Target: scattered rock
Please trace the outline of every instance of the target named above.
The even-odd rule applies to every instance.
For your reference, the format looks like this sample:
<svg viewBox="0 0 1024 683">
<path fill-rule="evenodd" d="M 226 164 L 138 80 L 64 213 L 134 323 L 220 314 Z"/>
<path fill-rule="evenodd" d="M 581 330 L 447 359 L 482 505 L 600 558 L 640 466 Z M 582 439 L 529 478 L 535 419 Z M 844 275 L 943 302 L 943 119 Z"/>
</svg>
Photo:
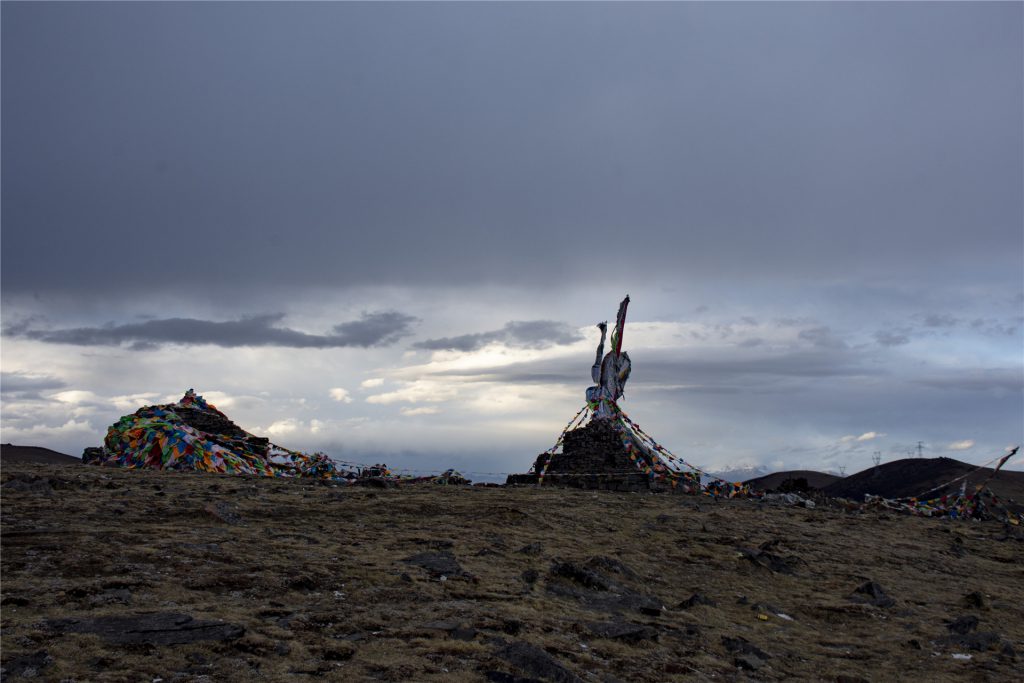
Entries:
<svg viewBox="0 0 1024 683">
<path fill-rule="evenodd" d="M 734 664 L 739 668 L 747 670 L 756 671 L 762 667 L 767 662 L 754 654 L 743 654 L 734 658 Z"/>
<path fill-rule="evenodd" d="M 441 631 L 445 633 L 450 637 L 454 639 L 467 641 L 472 640 L 478 635 L 478 631 L 472 628 L 466 627 L 459 621 L 451 620 L 441 620 L 427 623 L 421 627 L 425 629 Z"/>
<path fill-rule="evenodd" d="M 663 668 L 664 672 L 668 674 L 692 674 L 697 671 L 691 666 L 683 662 L 666 662 Z"/>
<path fill-rule="evenodd" d="M 849 597 L 850 601 L 881 607 L 891 607 L 895 604 L 895 600 L 886 594 L 883 588 L 878 584 L 872 581 L 869 581 L 857 587 Z"/>
<path fill-rule="evenodd" d="M 807 500 L 793 492 L 789 493 L 771 493 L 764 496 L 763 501 L 770 505 L 803 506 Z"/>
<path fill-rule="evenodd" d="M 322 586 L 321 580 L 315 576 L 307 574 L 298 574 L 286 580 L 285 584 L 292 590 L 303 591 L 313 591 Z"/>
<path fill-rule="evenodd" d="M 770 614 L 777 616 L 784 613 L 782 609 L 770 603 L 753 603 L 750 607 L 752 611 Z"/>
<path fill-rule="evenodd" d="M 349 643 L 344 642 L 324 647 L 320 654 L 321 658 L 327 661 L 337 662 L 350 660 L 355 655 L 355 647 Z"/>
<path fill-rule="evenodd" d="M 104 449 L 101 447 L 87 447 L 83 450 L 82 457 L 82 464 L 93 464 L 101 462 L 104 457 Z"/>
<path fill-rule="evenodd" d="M 979 591 L 974 591 L 963 596 L 963 601 L 966 606 L 980 609 L 984 609 L 986 606 L 986 601 L 984 595 Z"/>
<path fill-rule="evenodd" d="M 43 478 L 33 475 L 16 476 L 0 486 L 6 492 L 16 491 L 19 492 L 31 492 L 49 496 L 53 495 L 53 486 L 48 478 Z"/>
<path fill-rule="evenodd" d="M 629 568 L 615 560 L 599 557 L 588 560 L 585 566 L 569 562 L 554 562 L 548 576 L 547 590 L 550 594 L 574 598 L 581 601 L 587 608 L 604 611 L 615 611 L 623 609 L 637 610 L 644 614 L 655 616 L 660 615 L 665 605 L 656 598 L 632 590 L 591 567 L 606 567 L 622 573 L 631 572 Z"/>
<path fill-rule="evenodd" d="M 985 651 L 999 644 L 1001 640 L 1000 635 L 994 632 L 976 632 L 979 622 L 978 616 L 973 615 L 963 615 L 947 623 L 946 627 L 950 635 L 939 640 L 944 645 L 965 648 L 976 651 Z"/>
<path fill-rule="evenodd" d="M 454 620 L 439 620 L 437 621 L 429 622 L 423 625 L 424 629 L 444 631 L 445 632 L 450 632 L 461 627 L 461 622 Z"/>
<path fill-rule="evenodd" d="M 749 561 L 756 566 L 767 569 L 774 573 L 778 573 L 790 575 L 794 575 L 798 566 L 806 563 L 803 559 L 798 556 L 794 555 L 783 557 L 761 550 L 740 549 L 743 558 Z"/>
<path fill-rule="evenodd" d="M 515 641 L 500 649 L 495 652 L 496 656 L 532 676 L 536 676 L 542 680 L 558 683 L 582 683 L 582 679 L 575 674 L 542 649 L 525 641 Z"/>
<path fill-rule="evenodd" d="M 454 543 L 452 540 L 444 539 L 432 539 L 414 538 L 416 539 L 411 539 L 413 543 L 426 546 L 438 550 L 448 550 L 454 548 Z"/>
<path fill-rule="evenodd" d="M 536 556 L 542 554 L 543 547 L 541 543 L 535 542 L 522 547 L 517 552 L 521 554 L 525 554 L 531 556 Z"/>
<path fill-rule="evenodd" d="M 979 652 L 988 650 L 999 644 L 1002 640 L 999 634 L 994 632 L 974 632 L 976 633 L 958 634 L 953 634 L 941 640 L 948 646 L 962 647 Z"/>
<path fill-rule="evenodd" d="M 205 512 L 216 519 L 230 525 L 236 525 L 240 524 L 242 520 L 241 516 L 237 514 L 227 502 L 221 501 L 207 504 L 204 508 Z"/>
<path fill-rule="evenodd" d="M 53 664 L 53 659 L 46 651 L 41 650 L 34 653 L 17 657 L 4 664 L 0 670 L 0 675 L 6 680 L 13 677 L 32 678 L 38 677 L 41 672 Z"/>
<path fill-rule="evenodd" d="M 950 633 L 964 635 L 976 630 L 979 622 L 978 617 L 973 615 L 964 615 L 946 624 L 946 626 Z"/>
<path fill-rule="evenodd" d="M 549 577 L 546 586 L 547 593 L 553 596 L 572 598 L 579 601 L 583 607 L 596 611 L 617 612 L 624 607 L 620 602 L 618 594 L 609 592 L 594 591 L 578 588 L 574 586 L 555 582 Z"/>
<path fill-rule="evenodd" d="M 4 596 L 0 601 L 0 606 L 26 606 L 32 602 L 26 598 L 19 596 Z"/>
<path fill-rule="evenodd" d="M 373 488 L 384 489 L 397 488 L 397 482 L 391 479 L 380 477 L 363 477 L 352 481 L 355 485 Z"/>
<path fill-rule="evenodd" d="M 717 607 L 717 602 L 699 593 L 694 593 L 691 597 L 679 603 L 678 608 L 683 609 L 688 609 L 700 605 L 704 605 L 712 607 Z"/>
<path fill-rule="evenodd" d="M 246 629 L 237 625 L 216 621 L 198 621 L 188 615 L 177 613 L 151 613 L 131 616 L 108 616 L 85 619 L 66 618 L 44 621 L 44 627 L 57 633 L 92 633 L 109 642 L 120 644 L 132 644 L 147 643 L 155 645 L 183 644 L 208 640 L 234 640 L 244 635 Z"/>
<path fill-rule="evenodd" d="M 516 636 L 522 631 L 524 625 L 523 622 L 515 619 L 507 619 L 502 622 L 501 629 L 505 634 Z"/>
<path fill-rule="evenodd" d="M 298 533 L 289 533 L 271 533 L 269 534 L 272 539 L 286 539 L 300 541 L 305 543 L 308 545 L 319 545 L 320 540 L 310 535 Z"/>
<path fill-rule="evenodd" d="M 650 616 L 659 616 L 664 609 L 664 606 L 658 601 L 652 598 L 648 598 L 644 596 L 636 596 L 641 598 L 641 602 L 634 607 L 641 613 Z"/>
<path fill-rule="evenodd" d="M 438 552 L 424 552 L 405 558 L 402 562 L 426 569 L 435 579 L 443 576 L 449 578 L 470 576 L 460 565 L 452 553 L 445 551 Z"/>
<path fill-rule="evenodd" d="M 506 672 L 493 670 L 485 672 L 485 676 L 486 680 L 495 683 L 539 683 L 539 679 L 519 677 Z"/>
<path fill-rule="evenodd" d="M 650 626 L 622 621 L 613 621 L 609 622 L 593 622 L 586 625 L 593 637 L 617 640 L 630 643 L 634 643 L 646 640 L 658 640 L 658 630 Z"/>
<path fill-rule="evenodd" d="M 734 637 L 722 636 L 721 641 L 727 652 L 734 654 L 745 655 L 752 655 L 762 660 L 767 660 L 772 657 L 752 643 L 741 637 Z"/>
<path fill-rule="evenodd" d="M 565 578 L 579 585 L 592 590 L 603 591 L 608 591 L 619 587 L 616 583 L 596 571 L 568 562 L 555 562 L 550 571 L 550 576 Z"/>
<path fill-rule="evenodd" d="M 132 592 L 127 589 L 111 589 L 90 597 L 89 604 L 94 607 L 110 604 L 130 604 L 132 600 Z"/>
<path fill-rule="evenodd" d="M 607 571 L 616 574 L 630 578 L 638 578 L 637 573 L 625 564 L 618 560 L 604 556 L 595 556 L 588 559 L 585 564 L 590 569 Z"/>
</svg>

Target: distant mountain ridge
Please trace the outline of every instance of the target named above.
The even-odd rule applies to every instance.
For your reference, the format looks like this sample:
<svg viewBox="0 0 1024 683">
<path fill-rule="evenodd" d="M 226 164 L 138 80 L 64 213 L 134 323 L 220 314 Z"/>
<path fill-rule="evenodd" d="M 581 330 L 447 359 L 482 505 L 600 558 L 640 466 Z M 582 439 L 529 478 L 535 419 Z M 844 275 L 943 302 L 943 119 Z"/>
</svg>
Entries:
<svg viewBox="0 0 1024 683">
<path fill-rule="evenodd" d="M 755 465 L 745 467 L 735 468 L 707 473 L 709 477 L 719 479 L 730 482 L 744 482 L 750 479 L 760 477 L 769 474 L 770 470 L 763 466 Z"/>
<path fill-rule="evenodd" d="M 934 498 L 958 492 L 964 482 L 967 492 L 973 492 L 975 486 L 987 481 L 994 473 L 993 468 L 982 468 L 950 458 L 909 458 L 886 463 L 849 476 L 825 487 L 824 492 L 831 496 L 862 500 L 865 494 L 879 495 L 890 498 L 917 496 Z M 1001 470 L 998 474 L 988 482 L 988 486 L 997 497 L 1007 500 L 1013 499 L 1018 504 L 1024 504 L 1024 472 Z M 930 492 L 930 490 L 965 475 L 964 479 Z"/>
<path fill-rule="evenodd" d="M 45 464 L 81 464 L 81 459 L 42 447 L 32 446 L 21 446 L 9 444 L 0 444 L 0 461 L 7 463 L 11 462 Z"/>
</svg>

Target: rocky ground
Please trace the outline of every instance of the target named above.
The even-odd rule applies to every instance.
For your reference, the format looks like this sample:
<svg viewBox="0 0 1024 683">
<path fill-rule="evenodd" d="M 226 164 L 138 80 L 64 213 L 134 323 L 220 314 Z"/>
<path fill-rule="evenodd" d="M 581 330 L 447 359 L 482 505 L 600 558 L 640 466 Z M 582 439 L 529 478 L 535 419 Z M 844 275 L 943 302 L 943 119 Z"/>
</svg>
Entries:
<svg viewBox="0 0 1024 683">
<path fill-rule="evenodd" d="M 5 464 L 2 471 L 2 661 L 5 680 L 146 681 L 354 680 L 461 681 L 866 680 L 1020 680 L 1024 647 L 1024 534 L 1019 527 L 816 509 L 770 507 L 751 501 L 721 501 L 680 496 L 554 490 L 447 487 L 428 484 L 391 489 L 337 488 L 304 481 L 124 470 L 76 465 Z"/>
</svg>

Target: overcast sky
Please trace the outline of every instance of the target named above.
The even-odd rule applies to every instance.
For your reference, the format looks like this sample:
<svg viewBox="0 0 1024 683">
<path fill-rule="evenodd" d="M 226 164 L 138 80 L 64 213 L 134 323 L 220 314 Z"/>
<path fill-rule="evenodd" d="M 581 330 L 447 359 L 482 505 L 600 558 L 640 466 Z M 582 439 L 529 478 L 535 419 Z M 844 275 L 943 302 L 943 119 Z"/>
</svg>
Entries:
<svg viewBox="0 0 1024 683">
<path fill-rule="evenodd" d="M 524 471 L 583 404 L 600 320 L 613 318 L 621 296 L 632 294 L 625 344 L 635 367 L 621 406 L 676 454 L 712 470 L 755 464 L 775 469 L 861 470 L 875 451 L 896 460 L 922 440 L 926 453 L 981 464 L 1024 439 L 1024 6 L 1019 3 L 440 3 L 2 3 L 2 440 L 74 453 L 101 442 L 108 425 L 145 404 L 174 400 L 192 386 L 245 428 L 290 448 L 323 449 L 336 458 L 423 470 Z"/>
</svg>

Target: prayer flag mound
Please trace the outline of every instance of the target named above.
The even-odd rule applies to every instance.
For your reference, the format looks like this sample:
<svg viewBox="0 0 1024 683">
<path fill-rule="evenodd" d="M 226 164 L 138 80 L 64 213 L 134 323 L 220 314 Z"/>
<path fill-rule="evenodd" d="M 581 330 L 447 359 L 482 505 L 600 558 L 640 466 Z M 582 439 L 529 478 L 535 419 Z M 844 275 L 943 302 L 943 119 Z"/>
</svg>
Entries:
<svg viewBox="0 0 1024 683">
<path fill-rule="evenodd" d="M 83 463 L 136 469 L 143 468 L 267 476 L 308 477 L 339 480 L 353 477 L 353 473 L 339 468 L 327 455 L 320 453 L 308 454 L 284 448 L 244 431 L 214 406 L 189 389 L 178 403 L 148 406 L 122 418 L 109 428 L 102 448 L 86 448 L 83 454 Z"/>
</svg>

